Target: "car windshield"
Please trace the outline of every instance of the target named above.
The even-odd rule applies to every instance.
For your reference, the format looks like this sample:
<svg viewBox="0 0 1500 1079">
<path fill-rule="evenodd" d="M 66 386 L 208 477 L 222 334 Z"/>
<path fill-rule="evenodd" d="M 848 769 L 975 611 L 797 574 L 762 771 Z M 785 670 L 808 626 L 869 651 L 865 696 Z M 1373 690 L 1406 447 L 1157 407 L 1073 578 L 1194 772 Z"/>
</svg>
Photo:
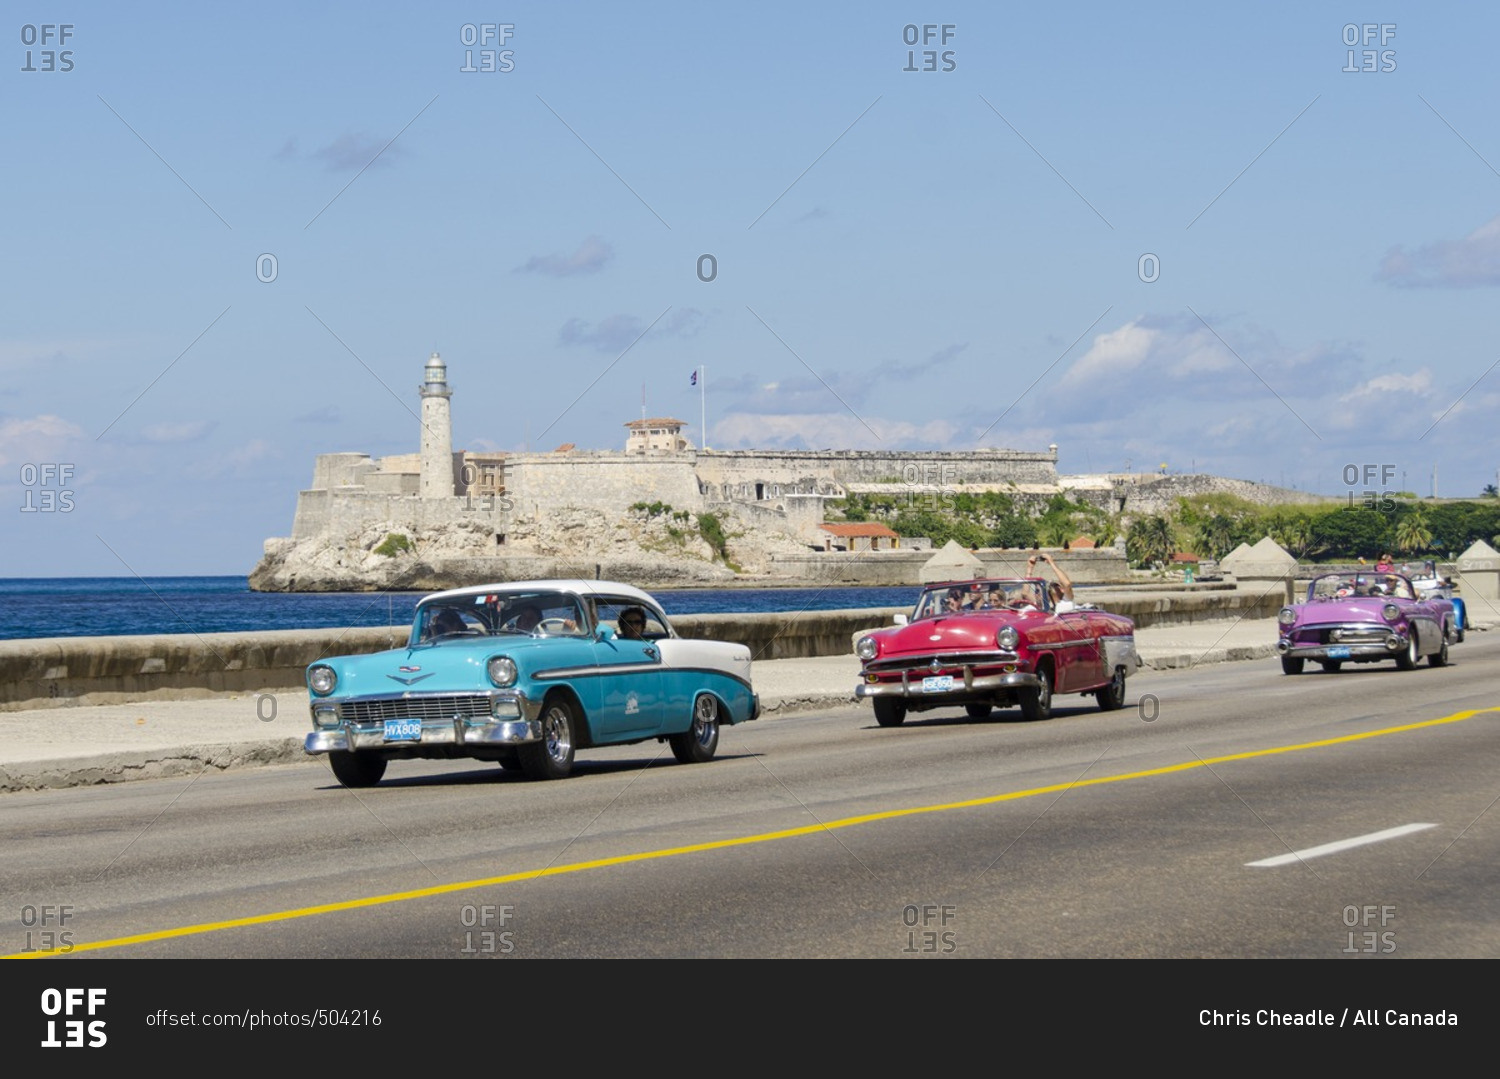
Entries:
<svg viewBox="0 0 1500 1079">
<path fill-rule="evenodd" d="M 1431 560 L 1422 562 L 1412 562 L 1406 563 L 1399 567 L 1398 573 L 1409 578 L 1417 579 L 1422 578 L 1433 578 L 1437 576 L 1435 565 Z"/>
<path fill-rule="evenodd" d="M 1017 579 L 1001 581 L 979 581 L 933 587 L 924 591 L 915 609 L 914 620 L 988 611 L 1034 609 L 1046 611 L 1045 584 L 1039 580 Z"/>
<path fill-rule="evenodd" d="M 499 635 L 578 636 L 586 632 L 586 620 L 577 598 L 567 592 L 538 592 L 474 594 L 424 603 L 418 610 L 413 632 L 413 643 L 437 643 L 468 638 Z"/>
<path fill-rule="evenodd" d="M 1343 600 L 1351 598 L 1380 597 L 1413 599 L 1414 595 L 1410 583 L 1405 577 L 1395 573 L 1339 573 L 1320 576 L 1313 581 L 1309 588 L 1309 601 Z"/>
</svg>

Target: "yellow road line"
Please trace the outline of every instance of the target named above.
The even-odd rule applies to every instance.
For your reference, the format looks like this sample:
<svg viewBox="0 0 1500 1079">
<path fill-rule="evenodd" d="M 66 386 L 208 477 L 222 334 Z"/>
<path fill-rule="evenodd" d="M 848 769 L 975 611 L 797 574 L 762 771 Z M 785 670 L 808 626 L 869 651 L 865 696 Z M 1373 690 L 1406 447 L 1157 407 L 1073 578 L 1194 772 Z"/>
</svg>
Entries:
<svg viewBox="0 0 1500 1079">
<path fill-rule="evenodd" d="M 784 830 L 665 849 L 629 854 L 338 902 L 73 945 L 68 951 L 42 950 L 0 956 L 4 959 L 53 957 L 266 924 L 431 897 L 462 891 L 721 849 L 776 841 L 910 816 L 986 806 L 1074 789 L 1184 772 L 1213 765 L 1333 746 L 1455 723 L 1500 710 L 1499 706 L 1459 712 L 1445 717 L 1315 741 L 1189 761 L 1146 770 L 1085 779 L 956 802 L 894 809 Z"/>
</svg>

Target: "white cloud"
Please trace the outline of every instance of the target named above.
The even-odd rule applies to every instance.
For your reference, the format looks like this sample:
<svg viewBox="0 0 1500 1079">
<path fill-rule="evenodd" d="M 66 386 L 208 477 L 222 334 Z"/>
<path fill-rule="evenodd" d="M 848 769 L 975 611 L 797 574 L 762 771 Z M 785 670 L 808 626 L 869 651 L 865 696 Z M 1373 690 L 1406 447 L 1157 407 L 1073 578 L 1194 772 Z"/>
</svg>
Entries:
<svg viewBox="0 0 1500 1079">
<path fill-rule="evenodd" d="M 1384 258 L 1375 278 L 1401 287 L 1439 287 L 1464 288 L 1500 285 L 1500 216 L 1496 216 L 1460 240 L 1439 240 L 1408 251 L 1402 246 L 1393 247 Z"/>
<path fill-rule="evenodd" d="M 530 272 L 558 276 L 600 272 L 613 258 L 614 250 L 609 244 L 596 235 L 589 235 L 572 255 L 553 254 L 533 256 L 522 266 L 517 268 L 517 272 Z"/>
<path fill-rule="evenodd" d="M 1351 402 L 1370 399 L 1387 394 L 1396 394 L 1404 397 L 1415 394 L 1428 395 L 1432 388 L 1431 370 L 1424 368 L 1411 374 L 1392 373 L 1376 376 L 1358 385 L 1338 398 L 1339 402 Z"/>
<path fill-rule="evenodd" d="M 0 416 L 0 468 L 8 472 L 17 464 L 60 461 L 71 457 L 77 444 L 86 439 L 85 433 L 75 424 L 51 413 L 28 417 Z"/>
<path fill-rule="evenodd" d="M 1200 376 L 1228 370 L 1239 365 L 1233 354 L 1213 333 L 1196 320 L 1140 317 L 1114 330 L 1097 335 L 1083 355 L 1067 367 L 1058 385 L 1069 393 L 1088 387 L 1112 394 L 1117 393 L 1126 378 L 1149 378 L 1152 386 L 1166 388 L 1170 379 Z"/>
</svg>

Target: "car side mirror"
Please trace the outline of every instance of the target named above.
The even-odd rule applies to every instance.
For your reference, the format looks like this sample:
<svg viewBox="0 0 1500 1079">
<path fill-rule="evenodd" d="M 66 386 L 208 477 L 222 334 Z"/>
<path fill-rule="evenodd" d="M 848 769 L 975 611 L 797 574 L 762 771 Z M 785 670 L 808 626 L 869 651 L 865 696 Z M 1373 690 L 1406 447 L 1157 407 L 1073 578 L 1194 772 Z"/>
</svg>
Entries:
<svg viewBox="0 0 1500 1079">
<path fill-rule="evenodd" d="M 597 627 L 594 636 L 595 640 L 601 642 L 611 639 L 613 636 L 613 632 L 609 627 L 601 625 Z"/>
<path fill-rule="evenodd" d="M 908 616 L 903 613 L 898 613 L 893 616 L 893 624 L 900 626 L 908 625 L 909 620 Z"/>
</svg>

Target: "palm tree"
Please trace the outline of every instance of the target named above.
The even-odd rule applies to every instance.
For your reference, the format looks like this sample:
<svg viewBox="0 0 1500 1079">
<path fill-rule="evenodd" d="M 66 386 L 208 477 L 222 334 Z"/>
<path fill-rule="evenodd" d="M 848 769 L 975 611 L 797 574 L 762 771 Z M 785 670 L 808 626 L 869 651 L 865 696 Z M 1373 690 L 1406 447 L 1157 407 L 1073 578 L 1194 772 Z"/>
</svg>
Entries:
<svg viewBox="0 0 1500 1079">
<path fill-rule="evenodd" d="M 1236 523 L 1229 518 L 1221 515 L 1215 515 L 1200 523 L 1195 531 L 1194 540 L 1200 554 L 1215 559 L 1220 558 L 1235 546 Z"/>
<path fill-rule="evenodd" d="M 1127 552 L 1131 560 L 1141 565 L 1149 565 L 1155 562 L 1167 562 L 1175 552 L 1176 546 L 1175 530 L 1169 520 L 1161 516 L 1148 516 L 1133 522 L 1127 537 Z"/>
<path fill-rule="evenodd" d="M 1424 511 L 1420 508 L 1415 508 L 1397 523 L 1395 533 L 1396 546 L 1405 553 L 1415 553 L 1425 549 L 1431 544 L 1433 537 L 1427 526 Z"/>
</svg>

